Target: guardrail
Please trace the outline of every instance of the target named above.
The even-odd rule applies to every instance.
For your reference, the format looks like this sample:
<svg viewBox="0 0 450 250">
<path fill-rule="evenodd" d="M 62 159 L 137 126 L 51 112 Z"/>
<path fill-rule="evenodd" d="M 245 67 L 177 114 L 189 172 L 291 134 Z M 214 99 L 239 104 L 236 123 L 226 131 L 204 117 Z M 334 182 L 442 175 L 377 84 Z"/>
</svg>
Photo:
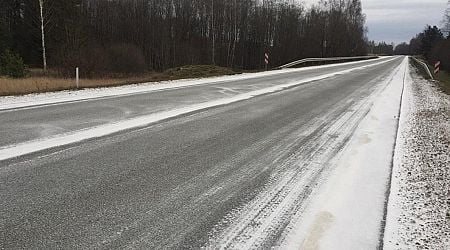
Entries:
<svg viewBox="0 0 450 250">
<path fill-rule="evenodd" d="M 433 79 L 434 81 L 434 78 L 427 64 L 422 61 L 417 59 L 416 57 L 412 56 L 411 58 L 417 62 L 418 63 L 422 65 L 426 70 L 428 74 L 432 81 Z"/>
<path fill-rule="evenodd" d="M 323 58 L 307 58 L 295 61 L 278 67 L 275 69 L 281 69 L 288 68 L 296 66 L 307 63 L 316 62 L 333 62 L 344 61 L 342 62 L 348 61 L 365 60 L 378 58 L 378 56 L 359 56 L 357 57 L 343 57 Z"/>
</svg>

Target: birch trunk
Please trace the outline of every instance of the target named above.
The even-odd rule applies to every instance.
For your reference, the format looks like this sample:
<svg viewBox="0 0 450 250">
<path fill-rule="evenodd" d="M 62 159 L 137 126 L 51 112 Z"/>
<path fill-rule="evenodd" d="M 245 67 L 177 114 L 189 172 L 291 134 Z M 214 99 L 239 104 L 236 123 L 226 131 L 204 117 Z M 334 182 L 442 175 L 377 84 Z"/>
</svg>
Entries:
<svg viewBox="0 0 450 250">
<path fill-rule="evenodd" d="M 214 0 L 211 0 L 211 19 L 212 25 L 211 23 L 212 35 L 212 63 L 213 65 L 217 64 L 215 62 L 215 32 L 214 15 Z"/>
<path fill-rule="evenodd" d="M 238 13 L 237 2 L 236 0 L 234 2 L 235 11 L 234 22 L 234 38 L 232 50 L 231 66 L 234 67 L 234 62 L 236 46 L 237 38 L 238 34 L 237 29 L 237 17 Z"/>
<path fill-rule="evenodd" d="M 40 13 L 41 29 L 42 46 L 42 50 L 43 68 L 44 72 L 48 71 L 47 70 L 46 50 L 45 41 L 44 22 L 43 10 L 44 0 L 39 0 Z"/>
</svg>

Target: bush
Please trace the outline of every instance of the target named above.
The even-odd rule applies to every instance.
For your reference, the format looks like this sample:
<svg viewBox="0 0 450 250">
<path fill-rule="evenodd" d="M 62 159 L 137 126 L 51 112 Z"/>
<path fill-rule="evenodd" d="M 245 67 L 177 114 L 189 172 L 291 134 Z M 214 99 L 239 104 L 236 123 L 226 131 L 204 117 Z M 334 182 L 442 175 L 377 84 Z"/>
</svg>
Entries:
<svg viewBox="0 0 450 250">
<path fill-rule="evenodd" d="M 22 58 L 19 55 L 12 52 L 8 49 L 3 52 L 3 53 L 0 57 L 0 73 L 1 75 L 5 75 L 16 78 L 24 77 L 25 75 L 25 65 Z"/>
<path fill-rule="evenodd" d="M 110 60 L 106 50 L 99 46 L 95 44 L 90 44 L 77 49 L 78 50 L 61 49 L 58 53 L 56 57 L 56 61 L 59 66 L 57 68 L 59 74 L 64 77 L 74 77 L 75 70 L 76 66 L 80 68 L 80 77 L 84 78 L 88 77 L 101 76 L 108 75 L 110 72 L 109 68 Z"/>
<path fill-rule="evenodd" d="M 447 38 L 447 39 L 440 42 L 431 50 L 431 55 L 429 60 L 430 64 L 434 65 L 437 61 L 441 61 L 441 70 L 445 70 L 450 72 L 450 38 Z"/>
<path fill-rule="evenodd" d="M 76 50 L 61 50 L 58 55 L 59 73 L 65 76 L 72 76 L 74 71 L 75 67 L 80 67 L 80 72 L 82 77 L 107 76 L 137 74 L 146 72 L 147 67 L 144 56 L 140 48 L 132 44 L 116 44 L 109 47 L 105 47 L 95 43 L 91 43 Z"/>
<path fill-rule="evenodd" d="M 112 46 L 108 51 L 111 59 L 110 63 L 111 71 L 117 73 L 141 73 L 145 71 L 146 67 L 145 59 L 142 52 L 140 48 L 132 44 L 117 44 Z"/>
</svg>

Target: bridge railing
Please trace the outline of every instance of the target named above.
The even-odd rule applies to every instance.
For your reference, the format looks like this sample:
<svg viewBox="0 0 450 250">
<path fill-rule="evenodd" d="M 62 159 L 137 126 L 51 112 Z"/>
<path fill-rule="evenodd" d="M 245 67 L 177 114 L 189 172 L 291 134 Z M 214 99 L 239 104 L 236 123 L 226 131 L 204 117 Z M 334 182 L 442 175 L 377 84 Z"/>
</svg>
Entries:
<svg viewBox="0 0 450 250">
<path fill-rule="evenodd" d="M 298 66 L 302 64 L 314 62 L 343 62 L 361 60 L 365 60 L 378 58 L 378 56 L 360 56 L 356 57 L 342 57 L 322 58 L 307 58 L 295 61 L 278 67 L 275 69 L 283 69 Z"/>
</svg>

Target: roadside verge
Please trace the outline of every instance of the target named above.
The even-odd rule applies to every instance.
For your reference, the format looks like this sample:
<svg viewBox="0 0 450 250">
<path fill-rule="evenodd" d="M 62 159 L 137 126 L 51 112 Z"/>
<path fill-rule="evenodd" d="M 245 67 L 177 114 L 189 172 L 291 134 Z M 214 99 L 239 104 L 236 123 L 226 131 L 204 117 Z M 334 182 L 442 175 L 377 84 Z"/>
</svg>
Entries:
<svg viewBox="0 0 450 250">
<path fill-rule="evenodd" d="M 406 81 L 395 154 L 392 178 L 391 190 L 387 212 L 386 225 L 384 237 L 384 249 L 450 249 L 450 157 L 449 153 L 450 139 L 450 97 L 439 90 L 434 83 L 420 76 L 415 68 L 411 67 L 410 79 Z"/>
</svg>

